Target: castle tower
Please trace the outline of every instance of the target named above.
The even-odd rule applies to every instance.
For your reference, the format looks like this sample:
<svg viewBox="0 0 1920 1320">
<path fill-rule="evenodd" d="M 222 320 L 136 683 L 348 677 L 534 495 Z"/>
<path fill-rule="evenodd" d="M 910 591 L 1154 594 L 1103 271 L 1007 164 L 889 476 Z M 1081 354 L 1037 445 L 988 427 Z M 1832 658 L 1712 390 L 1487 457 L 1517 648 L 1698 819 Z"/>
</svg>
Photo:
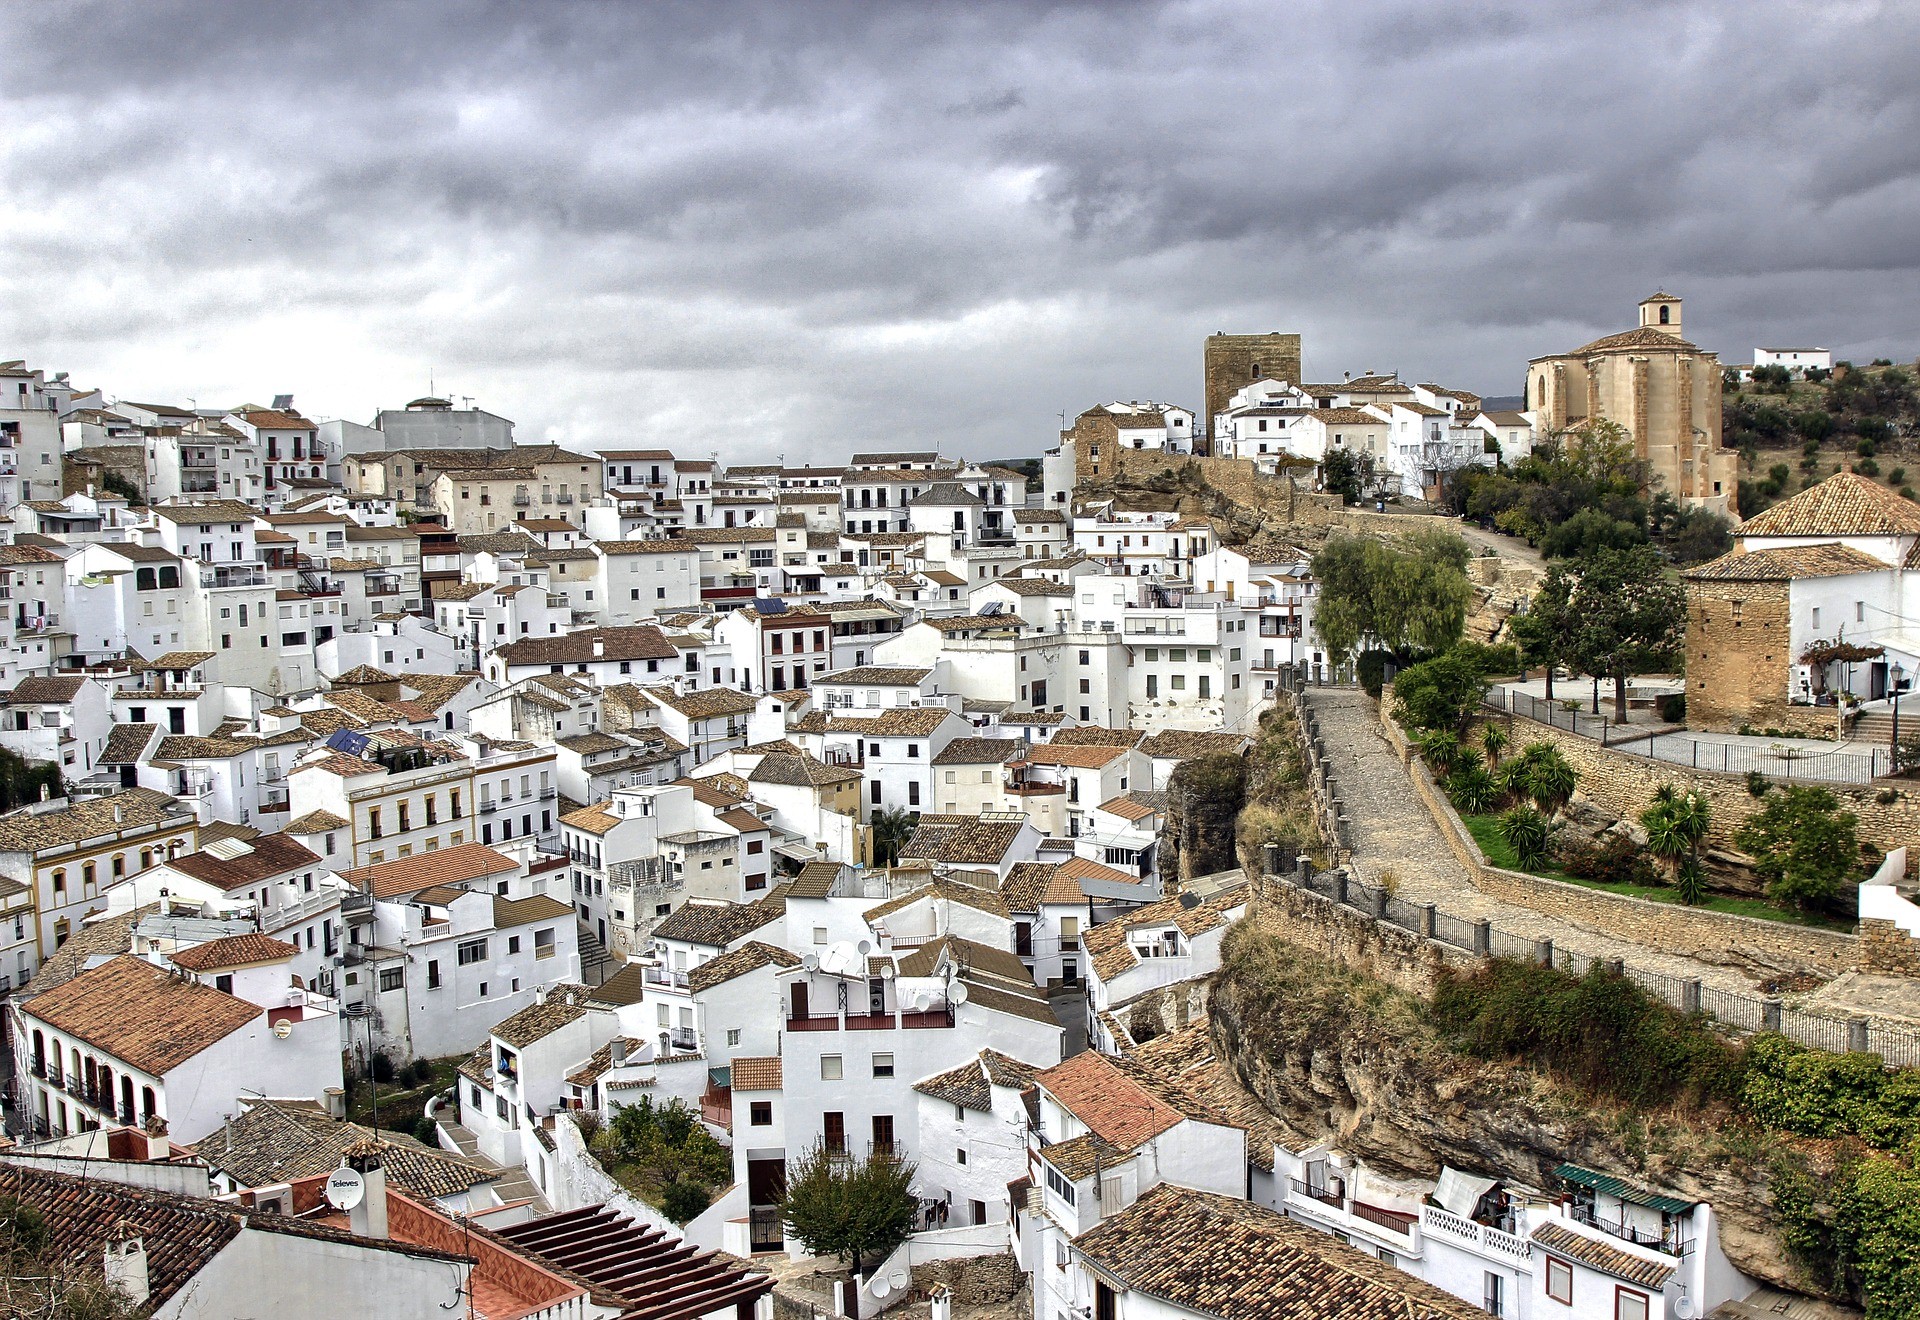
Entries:
<svg viewBox="0 0 1920 1320">
<path fill-rule="evenodd" d="M 1238 335 L 1219 333 L 1207 337 L 1204 346 L 1204 417 L 1196 420 L 1195 433 L 1211 437 L 1214 415 L 1226 408 L 1232 395 L 1256 379 L 1267 378 L 1300 384 L 1302 356 L 1301 337 L 1298 333 L 1277 333 Z"/>
<path fill-rule="evenodd" d="M 1682 299 L 1659 291 L 1639 303 L 1640 327 L 1653 329 L 1666 333 L 1677 339 L 1683 339 L 1682 324 Z"/>
</svg>

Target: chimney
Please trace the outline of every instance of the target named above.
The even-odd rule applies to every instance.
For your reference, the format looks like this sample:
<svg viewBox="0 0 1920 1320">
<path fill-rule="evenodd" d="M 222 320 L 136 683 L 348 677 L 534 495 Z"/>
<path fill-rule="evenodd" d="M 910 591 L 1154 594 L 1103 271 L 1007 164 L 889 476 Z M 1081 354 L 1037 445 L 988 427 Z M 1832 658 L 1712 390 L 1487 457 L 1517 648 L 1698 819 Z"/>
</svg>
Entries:
<svg viewBox="0 0 1920 1320">
<path fill-rule="evenodd" d="M 118 1236 L 131 1227 L 123 1222 L 112 1239 L 105 1245 L 103 1267 L 104 1279 L 109 1288 L 120 1295 L 130 1309 L 143 1310 L 150 1295 L 150 1280 L 148 1262 L 143 1240 L 137 1236 Z"/>
<path fill-rule="evenodd" d="M 171 1158 L 171 1147 L 168 1135 L 168 1125 L 166 1120 L 155 1113 L 147 1118 L 145 1126 L 147 1149 L 147 1161 L 152 1162 L 164 1162 Z"/>
<path fill-rule="evenodd" d="M 593 654 L 596 659 L 605 657 L 605 643 L 604 638 L 596 637 L 593 642 Z"/>
<path fill-rule="evenodd" d="M 39 795 L 39 802 L 44 803 L 49 802 L 51 795 L 50 785 L 44 783 L 40 786 Z"/>
<path fill-rule="evenodd" d="M 347 1165 L 364 1175 L 365 1195 L 350 1211 L 350 1228 L 356 1235 L 385 1240 L 388 1236 L 386 1179 L 378 1143 L 370 1138 L 356 1143 L 345 1151 Z"/>
<path fill-rule="evenodd" d="M 120 803 L 115 803 L 113 809 L 113 816 L 115 824 L 123 824 L 125 819 L 124 810 L 125 812 L 124 804 Z M 44 784 L 43 792 L 47 791 Z"/>
<path fill-rule="evenodd" d="M 617 1069 L 625 1065 L 627 1054 L 627 1043 L 624 1037 L 615 1037 L 610 1043 L 610 1052 L 609 1065 L 610 1069 Z"/>
</svg>

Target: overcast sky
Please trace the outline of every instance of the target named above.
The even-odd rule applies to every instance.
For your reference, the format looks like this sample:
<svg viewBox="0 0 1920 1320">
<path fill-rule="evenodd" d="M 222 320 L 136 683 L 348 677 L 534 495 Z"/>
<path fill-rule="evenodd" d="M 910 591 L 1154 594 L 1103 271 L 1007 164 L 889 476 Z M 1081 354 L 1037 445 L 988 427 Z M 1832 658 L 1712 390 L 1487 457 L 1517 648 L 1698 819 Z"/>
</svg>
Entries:
<svg viewBox="0 0 1920 1320">
<path fill-rule="evenodd" d="M 521 437 L 596 447 L 668 445 L 687 456 L 836 462 L 856 448 L 933 447 L 983 458 L 1035 454 L 1054 441 L 1060 416 L 1112 398 L 1199 403 L 1201 338 L 1213 330 L 1302 332 L 1310 380 L 1376 368 L 1493 394 L 1518 393 L 1525 360 L 1632 324 L 1637 301 L 1661 285 L 1684 296 L 1687 335 L 1727 361 L 1749 361 L 1753 345 L 1821 345 L 1855 358 L 1920 352 L 1920 5 L 1367 4 L 623 3 L 0 3 L 11 39 L 0 81 L 0 358 L 19 357 L 121 397 L 223 406 L 291 391 L 306 414 L 364 421 L 434 387 L 516 419 Z"/>
</svg>

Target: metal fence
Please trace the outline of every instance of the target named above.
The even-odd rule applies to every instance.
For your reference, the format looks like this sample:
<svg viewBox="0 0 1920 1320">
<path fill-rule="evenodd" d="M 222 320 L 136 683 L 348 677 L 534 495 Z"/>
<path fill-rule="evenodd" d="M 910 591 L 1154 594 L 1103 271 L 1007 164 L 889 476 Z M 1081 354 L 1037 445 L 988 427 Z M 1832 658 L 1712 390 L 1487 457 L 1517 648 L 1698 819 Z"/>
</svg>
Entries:
<svg viewBox="0 0 1920 1320">
<path fill-rule="evenodd" d="M 1876 1054 L 1889 1066 L 1920 1067 L 1920 1032 L 1900 1024 L 1873 1017 L 1838 1018 L 1783 1004 L 1781 1000 L 1723 988 L 1619 962 L 1621 974 L 1653 996 L 1685 1012 L 1700 1012 L 1742 1032 L 1775 1031 L 1803 1045 L 1836 1053 L 1860 1051 Z M 1369 918 L 1424 937 L 1431 922 L 1431 939 L 1464 952 L 1536 963 L 1550 957 L 1552 967 L 1578 977 L 1606 964 L 1593 956 L 1502 929 L 1486 919 L 1474 921 L 1400 899 L 1380 887 L 1354 879 L 1344 870 L 1315 872 L 1303 864 L 1290 874 L 1269 874 L 1269 880 L 1344 905 Z"/>
<path fill-rule="evenodd" d="M 1894 771 L 1891 749 L 1882 747 L 1839 747 L 1823 750 L 1803 740 L 1787 739 L 1765 743 L 1702 739 L 1686 733 L 1637 732 L 1633 726 L 1618 724 L 1606 716 L 1587 714 L 1515 690 L 1494 686 L 1484 700 L 1488 708 L 1532 719 L 1595 741 L 1615 752 L 1694 769 L 1731 774 L 1758 772 L 1772 778 L 1830 783 L 1865 784 Z"/>
</svg>

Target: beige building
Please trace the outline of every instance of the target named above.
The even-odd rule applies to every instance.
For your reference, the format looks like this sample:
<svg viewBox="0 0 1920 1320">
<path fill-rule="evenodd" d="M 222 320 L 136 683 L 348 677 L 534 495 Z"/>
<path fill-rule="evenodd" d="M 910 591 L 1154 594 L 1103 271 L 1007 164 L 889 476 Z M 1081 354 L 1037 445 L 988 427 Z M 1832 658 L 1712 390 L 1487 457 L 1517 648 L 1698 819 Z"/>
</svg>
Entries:
<svg viewBox="0 0 1920 1320">
<path fill-rule="evenodd" d="M 443 471 L 431 486 L 433 507 L 457 535 L 485 534 L 505 530 L 519 520 L 554 519 L 584 526 L 584 508 L 603 496 L 603 468 L 597 457 L 571 453 L 554 447 L 524 447 L 506 461 L 485 467 Z"/>
<path fill-rule="evenodd" d="M 1525 402 L 1539 436 L 1555 436 L 1598 418 L 1618 423 L 1631 435 L 1637 456 L 1648 463 L 1650 483 L 1686 503 L 1734 514 L 1738 456 L 1722 445 L 1721 395 L 1722 367 L 1715 353 L 1703 351 L 1683 337 L 1681 299 L 1659 292 L 1639 304 L 1640 322 L 1636 328 L 1599 339 L 1571 353 L 1533 359 L 1528 367 Z"/>
</svg>

